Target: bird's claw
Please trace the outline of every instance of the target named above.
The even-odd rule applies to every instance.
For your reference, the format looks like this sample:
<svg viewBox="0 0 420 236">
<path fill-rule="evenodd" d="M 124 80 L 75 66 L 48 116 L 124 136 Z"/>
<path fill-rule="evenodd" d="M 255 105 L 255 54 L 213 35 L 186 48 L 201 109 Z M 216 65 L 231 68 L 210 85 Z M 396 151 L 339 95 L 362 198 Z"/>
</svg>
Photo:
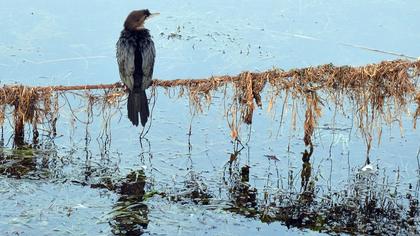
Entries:
<svg viewBox="0 0 420 236">
<path fill-rule="evenodd" d="M 128 86 L 121 82 L 119 82 L 119 84 L 123 89 L 127 94 L 130 90 Z"/>
</svg>

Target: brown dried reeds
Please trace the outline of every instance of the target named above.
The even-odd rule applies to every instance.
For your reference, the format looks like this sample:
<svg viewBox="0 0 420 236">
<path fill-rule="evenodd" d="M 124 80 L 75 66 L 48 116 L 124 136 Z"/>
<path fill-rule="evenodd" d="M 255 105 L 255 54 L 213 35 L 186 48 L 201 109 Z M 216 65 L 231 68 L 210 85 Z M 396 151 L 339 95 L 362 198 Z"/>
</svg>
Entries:
<svg viewBox="0 0 420 236">
<path fill-rule="evenodd" d="M 252 124 L 255 105 L 262 107 L 261 94 L 268 83 L 272 87 L 268 107 L 270 111 L 278 96 L 283 90 L 293 98 L 301 99 L 306 102 L 306 106 L 304 130 L 304 139 L 305 145 L 312 145 L 311 139 L 318 119 L 321 115 L 322 105 L 319 93 L 328 94 L 328 97 L 338 103 L 345 96 L 355 103 L 359 127 L 369 133 L 373 129 L 369 125 L 383 110 L 384 105 L 392 101 L 396 107 L 404 107 L 409 101 L 417 103 L 417 109 L 414 115 L 414 123 L 420 114 L 420 91 L 416 86 L 420 71 L 420 61 L 393 60 L 358 67 L 344 66 L 334 66 L 330 64 L 286 71 L 275 69 L 258 73 L 244 72 L 236 76 L 215 76 L 205 79 L 153 80 L 153 87 L 161 87 L 166 89 L 179 88 L 179 96 L 187 95 L 196 111 L 202 111 L 203 104 L 210 104 L 212 92 L 225 87 L 229 84 L 233 87 L 233 94 L 231 104 L 227 110 L 228 122 L 231 129 L 232 138 L 237 139 L 241 123 Z M 10 106 L 14 108 L 15 137 L 23 137 L 23 127 L 25 122 L 35 126 L 44 117 L 51 117 L 51 113 L 58 112 L 57 109 L 51 109 L 51 96 L 56 93 L 63 93 L 70 90 L 83 90 L 102 89 L 108 91 L 103 98 L 106 103 L 111 103 L 123 95 L 123 85 L 119 83 L 111 84 L 72 86 L 54 86 L 40 87 L 12 86 L 4 85 L 0 90 L 0 125 L 5 119 L 5 107 Z"/>
</svg>

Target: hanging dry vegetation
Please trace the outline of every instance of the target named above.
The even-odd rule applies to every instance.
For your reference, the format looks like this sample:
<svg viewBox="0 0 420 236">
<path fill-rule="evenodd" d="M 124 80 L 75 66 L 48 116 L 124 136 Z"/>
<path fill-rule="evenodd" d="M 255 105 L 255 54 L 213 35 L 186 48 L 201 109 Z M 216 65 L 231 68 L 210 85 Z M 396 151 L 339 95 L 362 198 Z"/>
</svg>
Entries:
<svg viewBox="0 0 420 236">
<path fill-rule="evenodd" d="M 204 79 L 186 80 L 182 79 L 165 81 L 161 80 L 153 80 L 153 88 L 160 87 L 167 89 L 179 88 L 179 96 L 188 95 L 190 102 L 198 113 L 202 110 L 204 104 L 210 105 L 212 92 L 223 88 L 225 92 L 225 99 L 230 106 L 226 108 L 226 112 L 231 133 L 233 139 L 237 139 L 241 123 L 251 124 L 255 106 L 262 107 L 261 94 L 268 83 L 271 89 L 264 90 L 270 98 L 267 106 L 270 111 L 280 94 L 285 93 L 287 98 L 300 99 L 306 103 L 304 130 L 304 139 L 305 145 L 312 145 L 312 136 L 318 120 L 321 115 L 323 103 L 321 101 L 332 101 L 336 104 L 342 104 L 344 98 L 348 98 L 355 103 L 355 111 L 359 127 L 369 143 L 374 122 L 379 117 L 383 117 L 386 121 L 391 122 L 384 113 L 384 106 L 391 103 L 395 112 L 405 108 L 408 103 L 417 102 L 417 109 L 414 115 L 414 127 L 417 118 L 420 114 L 420 92 L 417 86 L 417 81 L 420 74 L 420 61 L 396 60 L 382 62 L 359 67 L 324 65 L 286 71 L 275 69 L 259 73 L 245 72 L 235 76 L 217 76 Z M 58 105 L 57 96 L 68 91 L 101 89 L 106 91 L 104 96 L 98 97 L 93 97 L 87 92 L 83 93 L 88 97 L 91 104 L 101 100 L 105 106 L 113 104 L 124 96 L 123 85 L 119 83 L 114 84 L 71 86 L 28 87 L 20 85 L 4 86 L 0 90 L 0 126 L 7 116 L 6 111 L 7 106 L 12 107 L 15 130 L 15 142 L 19 138 L 23 141 L 25 123 L 32 124 L 34 135 L 37 135 L 36 125 L 40 123 L 48 123 L 55 132 L 55 123 L 57 118 Z M 226 91 L 227 85 L 232 85 L 233 93 L 228 96 Z"/>
</svg>

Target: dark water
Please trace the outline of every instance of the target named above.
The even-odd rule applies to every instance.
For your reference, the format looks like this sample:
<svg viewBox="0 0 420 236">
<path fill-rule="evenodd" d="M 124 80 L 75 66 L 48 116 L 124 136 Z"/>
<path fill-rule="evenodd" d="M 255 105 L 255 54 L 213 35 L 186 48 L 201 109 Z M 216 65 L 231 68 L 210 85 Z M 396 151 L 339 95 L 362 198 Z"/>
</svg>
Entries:
<svg viewBox="0 0 420 236">
<path fill-rule="evenodd" d="M 11 115 L 3 126 L 0 153 L 0 231 L 5 235 L 24 234 L 31 235 L 84 234 L 103 235 L 132 233 L 195 235 L 255 235 L 345 233 L 389 233 L 414 234 L 419 232 L 418 205 L 420 183 L 418 155 L 420 132 L 413 129 L 412 114 L 416 107 L 410 103 L 401 115 L 402 128 L 397 120 L 390 122 L 376 121 L 370 157 L 372 171 L 361 170 L 366 164 L 366 141 L 355 123 L 353 104 L 344 100 L 344 111 L 338 110 L 332 102 L 325 101 L 314 135 L 314 150 L 308 162 L 306 158 L 310 151 L 302 141 L 305 116 L 305 103 L 298 99 L 286 99 L 283 119 L 281 119 L 285 94 L 281 94 L 271 112 L 267 111 L 270 98 L 269 87 L 263 95 L 263 108 L 255 111 L 252 126 L 241 126 L 241 143 L 232 141 L 226 119 L 223 91 L 214 92 L 210 106 L 201 113 L 193 115 L 194 110 L 185 97 L 178 98 L 177 91 L 158 90 L 151 128 L 145 139 L 139 140 L 140 129 L 133 128 L 126 119 L 124 104 L 102 110 L 100 105 L 93 106 L 93 113 L 86 113 L 89 107 L 85 98 L 70 94 L 59 97 L 60 108 L 55 139 L 48 135 L 49 125 L 41 126 L 40 144 L 36 147 L 12 149 Z M 66 3 L 51 1 L 3 1 L 0 10 L 0 83 L 21 83 L 30 85 L 114 83 L 119 78 L 114 56 L 115 44 L 125 16 L 130 10 L 145 7 L 162 14 L 149 23 L 158 51 L 155 74 L 159 79 L 200 78 L 222 74 L 236 74 L 244 70 L 262 71 L 275 66 L 285 69 L 328 63 L 358 65 L 396 58 L 392 55 L 377 53 L 354 47 L 361 46 L 396 52 L 416 57 L 420 54 L 418 28 L 420 7 L 415 1 L 327 2 L 279 1 L 245 2 L 225 1 L 191 2 L 158 2 L 145 6 L 133 1 L 114 2 L 108 1 L 76 1 Z"/>
</svg>

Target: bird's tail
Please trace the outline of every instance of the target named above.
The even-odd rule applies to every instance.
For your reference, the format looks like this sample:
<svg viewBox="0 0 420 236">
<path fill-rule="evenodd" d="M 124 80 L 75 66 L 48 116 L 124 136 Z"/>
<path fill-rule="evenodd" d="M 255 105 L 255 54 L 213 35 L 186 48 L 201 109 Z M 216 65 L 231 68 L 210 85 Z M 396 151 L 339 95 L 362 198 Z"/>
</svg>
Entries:
<svg viewBox="0 0 420 236">
<path fill-rule="evenodd" d="M 148 119 L 149 115 L 149 110 L 148 103 L 145 91 L 139 89 L 139 91 L 131 91 L 129 92 L 127 105 L 128 115 L 129 120 L 131 121 L 133 125 L 138 126 L 139 122 L 139 112 L 140 114 L 140 120 L 143 127 L 144 127 Z"/>
</svg>

